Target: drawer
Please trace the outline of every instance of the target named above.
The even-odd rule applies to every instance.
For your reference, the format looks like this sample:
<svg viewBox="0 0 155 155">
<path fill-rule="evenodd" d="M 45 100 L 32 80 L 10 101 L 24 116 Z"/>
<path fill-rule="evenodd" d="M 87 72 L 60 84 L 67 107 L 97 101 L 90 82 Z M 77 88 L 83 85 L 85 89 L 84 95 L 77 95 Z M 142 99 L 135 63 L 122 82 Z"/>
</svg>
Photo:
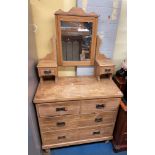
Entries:
<svg viewBox="0 0 155 155">
<path fill-rule="evenodd" d="M 80 131 L 80 138 L 83 139 L 96 138 L 105 137 L 112 136 L 113 132 L 114 124 L 109 124 L 107 125 L 102 125 L 94 127 L 89 127 L 81 129 L 80 129 L 79 133 Z"/>
<path fill-rule="evenodd" d="M 94 138 L 98 138 L 112 136 L 113 130 L 113 124 L 109 124 L 107 125 L 103 125 L 94 127 L 90 127 L 77 129 L 68 130 L 58 131 L 54 131 L 42 133 L 42 137 L 43 143 L 44 145 L 48 145 L 61 143 L 75 141 L 80 140 L 84 140 Z"/>
<path fill-rule="evenodd" d="M 39 118 L 39 125 L 40 123 L 41 132 L 46 132 L 48 131 L 57 130 L 72 129 L 78 127 L 85 127 L 98 125 L 105 124 L 113 123 L 115 122 L 116 112 L 104 112 L 100 114 L 87 114 L 79 116 L 71 115 L 62 116 L 48 117 L 43 117 Z"/>
<path fill-rule="evenodd" d="M 100 112 L 111 111 L 115 111 L 117 110 L 119 105 L 120 99 L 114 98 L 110 98 L 112 99 L 104 99 L 88 100 L 83 100 L 81 106 L 81 113 L 84 114 L 96 113 Z"/>
<path fill-rule="evenodd" d="M 72 114 L 74 115 L 79 114 L 80 110 L 80 103 L 77 101 L 67 101 L 69 102 L 64 102 L 50 103 L 46 103 L 37 105 L 38 116 L 39 115 L 41 117 L 45 117 L 54 116 L 63 115 Z"/>
<path fill-rule="evenodd" d="M 75 129 L 71 130 L 65 130 L 62 132 L 63 131 L 49 132 L 42 133 L 42 135 L 43 139 L 42 137 L 43 143 L 44 145 L 55 144 L 66 142 L 68 142 L 78 140 L 80 139 L 79 132 L 80 134 L 79 130 Z"/>
<path fill-rule="evenodd" d="M 111 112 L 105 112 L 97 114 L 92 114 L 82 115 L 80 116 L 79 125 L 80 127 L 89 126 L 94 126 L 98 125 L 107 124 L 114 123 L 115 121 L 115 119 L 117 112 L 113 112 L 113 111 Z"/>
<path fill-rule="evenodd" d="M 57 69 L 55 68 L 38 68 L 39 74 L 39 76 L 46 76 L 57 75 Z"/>
<path fill-rule="evenodd" d="M 112 66 L 107 66 L 105 67 L 100 67 L 100 74 L 112 74 L 114 71 L 114 67 Z"/>
<path fill-rule="evenodd" d="M 79 117 L 77 116 L 71 115 L 67 115 L 65 116 L 61 116 L 49 117 L 45 117 L 39 118 L 39 121 L 41 132 L 45 132 L 55 130 L 61 130 L 75 128 L 78 126 L 79 122 Z"/>
</svg>

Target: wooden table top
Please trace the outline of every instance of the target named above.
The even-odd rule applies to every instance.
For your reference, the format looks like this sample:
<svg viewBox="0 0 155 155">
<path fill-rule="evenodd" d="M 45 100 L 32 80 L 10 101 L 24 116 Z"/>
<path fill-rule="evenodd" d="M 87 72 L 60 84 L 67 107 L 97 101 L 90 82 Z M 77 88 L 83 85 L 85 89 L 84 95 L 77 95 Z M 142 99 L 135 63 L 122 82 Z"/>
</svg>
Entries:
<svg viewBox="0 0 155 155">
<path fill-rule="evenodd" d="M 34 103 L 43 103 L 61 101 L 74 100 L 93 99 L 101 98 L 105 98 L 122 97 L 122 93 L 113 81 L 108 79 L 97 81 L 95 77 L 59 77 L 58 81 L 56 83 L 53 81 L 44 81 L 40 83 L 39 84 L 36 94 L 35 93 Z"/>
</svg>

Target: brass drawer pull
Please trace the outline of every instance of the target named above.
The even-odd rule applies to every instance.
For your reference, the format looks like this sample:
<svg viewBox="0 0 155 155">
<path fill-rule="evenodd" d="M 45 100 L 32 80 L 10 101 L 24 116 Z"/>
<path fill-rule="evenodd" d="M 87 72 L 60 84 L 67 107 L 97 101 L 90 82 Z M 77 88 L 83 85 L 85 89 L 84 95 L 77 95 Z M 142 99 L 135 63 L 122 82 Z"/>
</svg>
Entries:
<svg viewBox="0 0 155 155">
<path fill-rule="evenodd" d="M 65 107 L 60 107 L 62 108 L 56 108 L 56 110 L 57 112 L 62 111 L 66 111 Z"/>
<path fill-rule="evenodd" d="M 65 126 L 65 122 L 57 122 L 57 126 L 60 127 Z"/>
<path fill-rule="evenodd" d="M 95 122 L 102 122 L 104 120 L 101 118 L 95 118 Z"/>
<path fill-rule="evenodd" d="M 65 139 L 67 137 L 65 136 L 58 136 L 57 140 L 58 138 L 58 140 Z"/>
<path fill-rule="evenodd" d="M 110 69 L 105 69 L 105 72 L 110 72 L 112 70 Z"/>
<path fill-rule="evenodd" d="M 94 130 L 93 135 L 97 135 L 100 134 L 100 131 L 95 131 Z"/>
<path fill-rule="evenodd" d="M 51 70 L 46 70 L 45 69 L 44 74 L 50 75 L 48 74 L 51 74 Z"/>
<path fill-rule="evenodd" d="M 97 104 L 96 107 L 96 109 L 101 109 L 105 107 L 105 105 L 103 104 Z"/>
</svg>

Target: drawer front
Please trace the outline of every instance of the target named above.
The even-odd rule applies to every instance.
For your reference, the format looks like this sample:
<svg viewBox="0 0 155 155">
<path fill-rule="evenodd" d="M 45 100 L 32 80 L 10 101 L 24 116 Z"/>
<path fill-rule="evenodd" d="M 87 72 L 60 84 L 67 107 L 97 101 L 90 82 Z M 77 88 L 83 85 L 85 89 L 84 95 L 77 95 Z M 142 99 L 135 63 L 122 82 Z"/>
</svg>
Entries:
<svg viewBox="0 0 155 155">
<path fill-rule="evenodd" d="M 56 68 L 38 68 L 39 74 L 39 76 L 46 76 L 57 75 L 57 71 Z"/>
<path fill-rule="evenodd" d="M 41 132 L 45 132 L 55 130 L 61 130 L 75 128 L 78 126 L 79 121 L 79 117 L 78 116 L 70 115 L 72 116 L 68 115 L 67 115 L 65 116 L 61 116 L 49 117 L 45 117 L 39 118 L 39 122 L 41 130 Z"/>
<path fill-rule="evenodd" d="M 79 116 L 69 115 L 63 116 L 47 117 L 43 117 L 39 118 L 39 122 L 41 130 L 41 132 L 45 132 L 54 130 L 58 130 L 71 129 L 78 127 L 86 127 L 99 125 L 113 123 L 115 122 L 116 112 L 104 112 L 100 114 L 88 114 Z"/>
<path fill-rule="evenodd" d="M 103 137 L 112 136 L 113 130 L 113 124 L 109 124 L 111 125 L 105 125 L 93 127 L 91 127 L 76 129 L 68 130 L 48 132 L 42 133 L 42 137 L 43 143 L 44 145 L 55 144 L 67 142 L 80 140 L 84 140 L 94 138 L 99 138 Z"/>
<path fill-rule="evenodd" d="M 93 127 L 89 127 L 81 129 L 80 130 L 80 138 L 82 139 L 97 138 L 109 136 L 112 136 L 113 132 L 114 125 L 112 124 L 108 124 L 110 125 L 104 125 Z"/>
<path fill-rule="evenodd" d="M 88 100 L 82 101 L 81 108 L 81 113 L 84 114 L 95 113 L 109 111 L 117 111 L 119 104 L 120 99 L 114 98 L 110 99 L 102 99 L 92 100 Z"/>
<path fill-rule="evenodd" d="M 112 66 L 108 66 L 106 67 L 100 67 L 100 74 L 112 74 L 114 71 L 114 67 Z"/>
<path fill-rule="evenodd" d="M 79 130 L 75 129 L 71 130 L 65 130 L 62 132 L 63 131 L 50 132 L 46 132 L 42 134 L 43 140 L 42 138 L 44 145 L 52 144 L 56 144 L 60 143 L 73 141 L 75 140 L 79 140 L 80 138 L 79 134 Z"/>
<path fill-rule="evenodd" d="M 38 111 L 39 116 L 42 117 L 56 116 L 61 115 L 72 114 L 74 115 L 79 114 L 80 110 L 80 103 L 77 101 L 68 101 L 70 102 L 65 102 L 53 103 L 49 104 L 51 103 L 47 103 L 38 105 L 37 109 Z"/>
<path fill-rule="evenodd" d="M 80 127 L 89 126 L 94 126 L 98 125 L 107 124 L 114 123 L 115 121 L 116 113 L 118 112 L 113 112 L 113 111 L 111 112 L 105 112 L 97 114 L 92 114 L 82 115 L 80 116 L 79 125 Z"/>
</svg>

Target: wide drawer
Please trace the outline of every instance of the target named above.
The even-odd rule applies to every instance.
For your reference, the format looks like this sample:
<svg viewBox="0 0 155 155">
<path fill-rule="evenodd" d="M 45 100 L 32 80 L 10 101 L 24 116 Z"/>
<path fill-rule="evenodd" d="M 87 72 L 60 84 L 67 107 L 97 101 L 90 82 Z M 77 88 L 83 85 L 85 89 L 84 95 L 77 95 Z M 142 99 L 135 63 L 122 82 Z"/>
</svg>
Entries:
<svg viewBox="0 0 155 155">
<path fill-rule="evenodd" d="M 46 145 L 56 144 L 61 143 L 75 141 L 79 140 L 83 140 L 95 138 L 107 137 L 112 136 L 113 130 L 114 125 L 113 124 L 109 124 L 107 125 L 103 125 L 94 127 L 90 127 L 77 129 L 68 130 L 58 131 L 48 132 L 42 133 L 43 144 Z"/>
<path fill-rule="evenodd" d="M 117 110 L 117 109 L 119 105 L 120 99 L 114 98 L 110 98 L 112 99 L 104 99 L 88 100 L 82 101 L 81 108 L 81 113 L 84 114 L 96 113 L 108 111 L 113 111 Z"/>
<path fill-rule="evenodd" d="M 40 125 L 41 131 L 41 132 L 45 132 L 55 130 L 61 130 L 74 128 L 79 127 L 94 126 L 104 124 L 110 123 L 114 123 L 115 122 L 116 114 L 118 112 L 113 112 L 109 111 L 111 112 L 105 112 L 98 114 L 87 114 L 79 116 L 69 115 L 63 116 L 47 117 L 43 117 L 39 118 Z"/>
<path fill-rule="evenodd" d="M 37 105 L 37 110 L 40 117 L 45 117 L 54 116 L 61 115 L 72 114 L 74 115 L 79 114 L 80 110 L 80 103 L 77 101 L 67 101 L 69 102 L 64 102 L 50 103 L 46 103 Z"/>
</svg>

